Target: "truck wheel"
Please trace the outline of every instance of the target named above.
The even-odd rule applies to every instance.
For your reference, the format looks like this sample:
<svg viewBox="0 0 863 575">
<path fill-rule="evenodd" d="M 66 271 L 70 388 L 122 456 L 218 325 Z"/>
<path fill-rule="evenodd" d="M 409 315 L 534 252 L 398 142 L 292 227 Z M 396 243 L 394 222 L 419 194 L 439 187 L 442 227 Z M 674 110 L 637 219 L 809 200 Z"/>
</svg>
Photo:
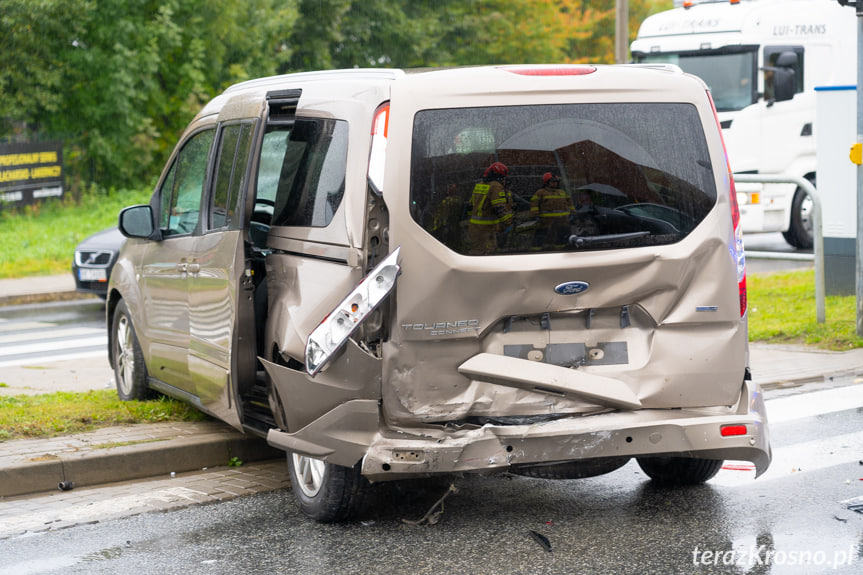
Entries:
<svg viewBox="0 0 863 575">
<path fill-rule="evenodd" d="M 797 188 L 792 201 L 790 225 L 788 230 L 783 232 L 783 236 L 790 245 L 798 249 L 810 249 L 813 245 L 813 229 L 812 218 L 813 202 L 809 195 L 802 188 Z"/>
<path fill-rule="evenodd" d="M 292 453 L 287 456 L 292 489 L 302 511 L 311 518 L 319 522 L 326 523 L 344 521 L 357 515 L 362 509 L 371 486 L 361 474 L 359 464 L 351 468 L 340 466 L 320 460 Z"/>
<path fill-rule="evenodd" d="M 655 483 L 662 485 L 691 485 L 703 483 L 715 476 L 721 468 L 724 462 L 723 460 L 702 459 L 683 457 L 643 457 L 637 459 L 639 466 Z"/>
<path fill-rule="evenodd" d="M 148 388 L 146 368 L 143 355 L 125 302 L 121 300 L 116 307 L 112 324 L 112 352 L 115 380 L 119 398 L 124 401 L 148 399 L 154 393 Z"/>
</svg>

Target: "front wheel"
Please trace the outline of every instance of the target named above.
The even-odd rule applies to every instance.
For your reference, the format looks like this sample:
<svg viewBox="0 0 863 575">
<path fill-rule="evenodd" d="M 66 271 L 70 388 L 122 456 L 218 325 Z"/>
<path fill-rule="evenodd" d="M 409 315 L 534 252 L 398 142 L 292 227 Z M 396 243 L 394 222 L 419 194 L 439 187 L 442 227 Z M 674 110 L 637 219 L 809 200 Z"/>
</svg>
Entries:
<svg viewBox="0 0 863 575">
<path fill-rule="evenodd" d="M 151 397 L 153 393 L 148 387 L 146 368 L 142 351 L 136 336 L 134 328 L 125 302 L 121 300 L 115 310 L 112 325 L 112 337 L 111 341 L 114 373 L 119 398 L 124 401 L 141 400 Z"/>
<path fill-rule="evenodd" d="M 693 485 L 703 483 L 715 476 L 721 468 L 724 462 L 723 460 L 699 459 L 684 457 L 640 457 L 637 461 L 642 470 L 655 482 L 662 485 Z"/>
<path fill-rule="evenodd" d="M 292 489 L 302 511 L 311 518 L 322 523 L 329 523 L 347 520 L 358 514 L 362 509 L 371 486 L 361 474 L 359 464 L 351 468 L 341 466 L 301 455 L 291 453 L 287 455 Z"/>
</svg>

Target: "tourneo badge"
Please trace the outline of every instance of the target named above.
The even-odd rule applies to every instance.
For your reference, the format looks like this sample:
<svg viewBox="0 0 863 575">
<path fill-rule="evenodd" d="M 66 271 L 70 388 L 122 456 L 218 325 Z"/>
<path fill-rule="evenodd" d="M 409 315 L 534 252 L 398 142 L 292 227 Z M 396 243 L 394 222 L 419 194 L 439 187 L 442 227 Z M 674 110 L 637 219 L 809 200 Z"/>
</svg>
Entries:
<svg viewBox="0 0 863 575">
<path fill-rule="evenodd" d="M 582 293 L 589 288 L 589 283 L 582 281 L 571 281 L 559 284 L 554 289 L 555 292 L 562 295 L 573 295 Z"/>
</svg>

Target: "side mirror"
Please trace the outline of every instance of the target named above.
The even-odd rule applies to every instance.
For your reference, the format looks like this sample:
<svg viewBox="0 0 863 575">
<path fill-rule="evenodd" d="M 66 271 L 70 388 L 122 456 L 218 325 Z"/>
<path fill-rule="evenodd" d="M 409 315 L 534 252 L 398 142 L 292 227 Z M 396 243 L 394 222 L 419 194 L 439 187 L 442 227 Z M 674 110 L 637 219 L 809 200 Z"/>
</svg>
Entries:
<svg viewBox="0 0 863 575">
<path fill-rule="evenodd" d="M 119 214 L 118 223 L 118 227 L 120 231 L 124 236 L 129 238 L 152 239 L 157 240 L 161 239 L 157 229 L 154 224 L 153 212 L 151 206 L 147 205 L 136 205 L 122 209 Z"/>
<path fill-rule="evenodd" d="M 776 68 L 774 75 L 774 101 L 778 102 L 791 100 L 795 93 L 795 71 L 790 68 Z"/>
<path fill-rule="evenodd" d="M 796 74 L 795 67 L 798 62 L 797 55 L 793 52 L 787 51 L 779 54 L 775 61 L 775 66 L 763 68 L 764 74 L 765 96 L 768 100 L 768 105 L 772 105 L 773 103 L 791 100 L 796 92 Z"/>
</svg>

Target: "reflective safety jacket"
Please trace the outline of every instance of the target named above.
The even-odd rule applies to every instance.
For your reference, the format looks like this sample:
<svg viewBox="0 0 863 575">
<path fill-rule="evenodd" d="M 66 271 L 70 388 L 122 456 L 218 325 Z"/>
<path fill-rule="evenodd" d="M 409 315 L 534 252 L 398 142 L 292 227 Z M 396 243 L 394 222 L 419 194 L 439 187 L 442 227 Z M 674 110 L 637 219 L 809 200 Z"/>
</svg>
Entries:
<svg viewBox="0 0 863 575">
<path fill-rule="evenodd" d="M 479 225 L 488 225 L 507 224 L 513 219 L 514 213 L 511 192 L 498 181 L 476 183 L 471 198 L 471 213 L 470 224 Z"/>
<path fill-rule="evenodd" d="M 536 191 L 536 192 L 531 198 L 531 213 L 532 217 L 537 218 L 541 226 L 545 220 L 560 218 L 567 218 L 574 210 L 573 202 L 567 191 L 559 188 L 544 187 Z"/>
</svg>

